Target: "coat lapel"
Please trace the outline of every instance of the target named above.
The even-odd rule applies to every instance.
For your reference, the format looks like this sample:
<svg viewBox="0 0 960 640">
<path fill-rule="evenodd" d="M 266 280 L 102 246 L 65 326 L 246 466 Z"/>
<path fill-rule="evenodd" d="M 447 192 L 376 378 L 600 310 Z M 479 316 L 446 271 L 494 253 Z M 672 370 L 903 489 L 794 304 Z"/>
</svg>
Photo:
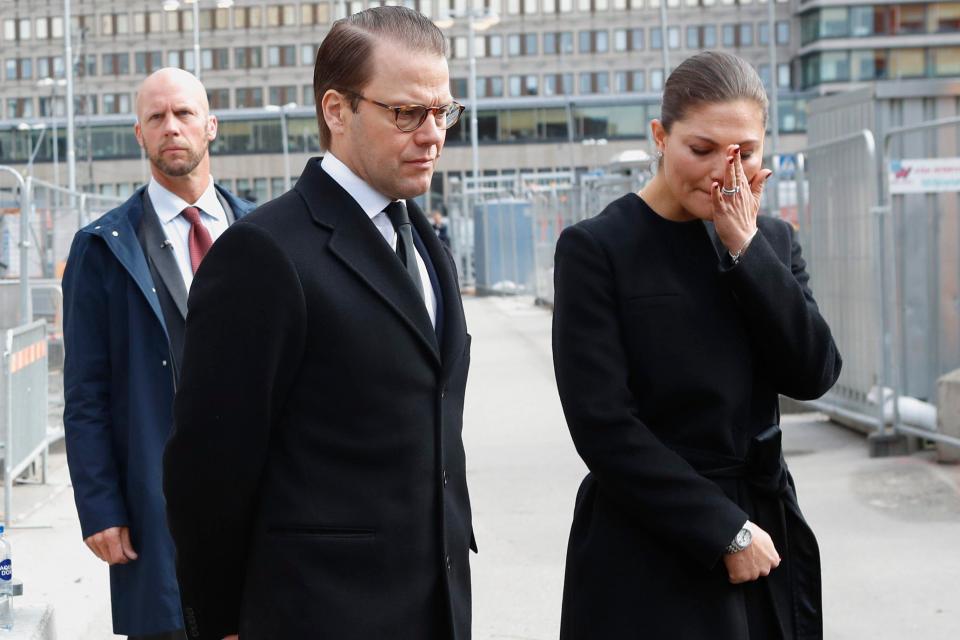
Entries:
<svg viewBox="0 0 960 640">
<path fill-rule="evenodd" d="M 385 303 L 390 307 L 424 345 L 439 365 L 440 358 L 438 341 L 424 303 L 397 256 L 384 241 L 378 230 L 363 210 L 319 165 L 319 159 L 312 159 L 307 165 L 295 188 L 305 200 L 312 216 L 317 223 L 332 231 L 328 246 L 331 252 Z"/>
<path fill-rule="evenodd" d="M 142 201 L 144 211 L 139 228 L 143 238 L 148 261 L 153 264 L 163 283 L 177 307 L 181 315 L 185 320 L 187 312 L 187 291 L 172 246 L 168 241 L 148 194 L 144 191 Z"/>
<path fill-rule="evenodd" d="M 136 235 L 135 229 L 143 215 L 142 193 L 146 188 L 141 188 L 124 204 L 108 213 L 99 220 L 82 231 L 102 238 L 109 249 L 129 274 L 140 290 L 169 338 L 169 334 L 164 319 L 158 296 L 155 290 L 147 261 Z"/>
<path fill-rule="evenodd" d="M 411 220 L 429 254 L 438 278 L 443 306 L 443 343 L 441 347 L 441 358 L 444 380 L 463 351 L 466 341 L 466 325 L 461 300 L 459 286 L 451 258 L 441 243 L 429 222 L 414 201 L 408 200 L 407 205 Z"/>
</svg>

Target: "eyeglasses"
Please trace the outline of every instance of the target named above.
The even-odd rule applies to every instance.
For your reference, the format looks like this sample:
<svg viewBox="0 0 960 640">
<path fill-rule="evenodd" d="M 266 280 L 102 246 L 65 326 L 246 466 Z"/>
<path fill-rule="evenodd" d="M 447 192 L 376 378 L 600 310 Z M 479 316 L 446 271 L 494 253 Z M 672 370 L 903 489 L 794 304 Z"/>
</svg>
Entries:
<svg viewBox="0 0 960 640">
<path fill-rule="evenodd" d="M 426 120 L 428 113 L 432 113 L 437 127 L 442 130 L 449 129 L 458 122 L 465 107 L 455 101 L 448 104 L 435 107 L 431 107 L 423 105 L 409 105 L 393 106 L 369 99 L 357 92 L 346 90 L 342 93 L 347 93 L 355 96 L 374 105 L 393 112 L 395 117 L 395 124 L 402 132 L 412 132 L 418 129 Z"/>
</svg>

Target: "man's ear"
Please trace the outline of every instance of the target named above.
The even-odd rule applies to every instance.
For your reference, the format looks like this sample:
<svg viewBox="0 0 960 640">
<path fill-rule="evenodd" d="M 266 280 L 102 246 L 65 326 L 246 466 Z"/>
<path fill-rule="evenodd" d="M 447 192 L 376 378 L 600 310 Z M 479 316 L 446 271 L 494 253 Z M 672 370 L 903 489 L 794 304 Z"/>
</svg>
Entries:
<svg viewBox="0 0 960 640">
<path fill-rule="evenodd" d="M 325 121 L 332 134 L 337 135 L 342 135 L 346 128 L 348 119 L 352 113 L 352 108 L 349 100 L 344 94 L 332 89 L 328 89 L 324 94 L 321 100 L 322 113 Z"/>
<path fill-rule="evenodd" d="M 218 131 L 218 120 L 216 116 L 208 113 L 207 120 L 207 125 L 206 130 L 208 141 L 212 142 L 212 141 L 216 139 Z"/>
<path fill-rule="evenodd" d="M 134 129 L 135 137 L 140 147 L 144 149 L 144 145 L 142 135 L 141 126 L 139 120 L 137 120 L 134 125 Z"/>
</svg>

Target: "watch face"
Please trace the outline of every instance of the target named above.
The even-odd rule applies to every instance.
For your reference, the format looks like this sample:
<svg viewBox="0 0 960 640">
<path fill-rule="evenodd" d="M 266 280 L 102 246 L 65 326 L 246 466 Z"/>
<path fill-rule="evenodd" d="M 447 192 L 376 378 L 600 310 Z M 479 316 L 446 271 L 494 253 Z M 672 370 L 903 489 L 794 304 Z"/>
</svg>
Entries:
<svg viewBox="0 0 960 640">
<path fill-rule="evenodd" d="M 752 535 L 749 529 L 744 528 L 737 534 L 736 538 L 736 542 L 738 546 L 742 549 L 747 547 L 751 543 L 752 539 Z"/>
</svg>

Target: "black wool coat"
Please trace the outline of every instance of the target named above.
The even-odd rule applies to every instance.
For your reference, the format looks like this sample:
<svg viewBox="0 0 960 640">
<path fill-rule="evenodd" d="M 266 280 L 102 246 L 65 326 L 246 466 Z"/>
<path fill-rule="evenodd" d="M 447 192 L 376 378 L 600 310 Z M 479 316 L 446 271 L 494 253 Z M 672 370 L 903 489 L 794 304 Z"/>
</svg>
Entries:
<svg viewBox="0 0 960 640">
<path fill-rule="evenodd" d="M 470 346 L 453 261 L 416 205 L 407 203 L 421 252 L 426 251 L 439 304 L 437 332 L 403 265 L 363 210 L 321 167 L 317 157 L 309 161 L 294 189 L 264 206 L 224 233 L 204 260 L 191 289 L 181 383 L 175 403 L 175 429 L 165 453 L 164 484 L 188 637 L 216 640 L 237 631 L 244 640 L 331 639 L 470 640 L 470 572 L 468 554 L 473 542 L 461 431 Z"/>
<path fill-rule="evenodd" d="M 561 631 L 562 640 L 738 640 L 809 639 L 822 637 L 819 560 L 816 542 L 803 519 L 780 450 L 778 392 L 799 399 L 817 398 L 829 389 L 838 377 L 842 360 L 807 285 L 808 277 L 792 228 L 783 221 L 761 216 L 757 235 L 737 265 L 733 264 L 708 224 L 699 221 L 676 223 L 659 216 L 633 193 L 612 202 L 601 214 L 565 230 L 558 241 L 555 262 L 554 362 L 561 402 L 575 445 L 590 471 L 579 489 L 568 549 Z M 721 557 L 748 517 L 770 533 L 784 561 L 768 578 L 748 585 L 731 586 Z"/>
</svg>

